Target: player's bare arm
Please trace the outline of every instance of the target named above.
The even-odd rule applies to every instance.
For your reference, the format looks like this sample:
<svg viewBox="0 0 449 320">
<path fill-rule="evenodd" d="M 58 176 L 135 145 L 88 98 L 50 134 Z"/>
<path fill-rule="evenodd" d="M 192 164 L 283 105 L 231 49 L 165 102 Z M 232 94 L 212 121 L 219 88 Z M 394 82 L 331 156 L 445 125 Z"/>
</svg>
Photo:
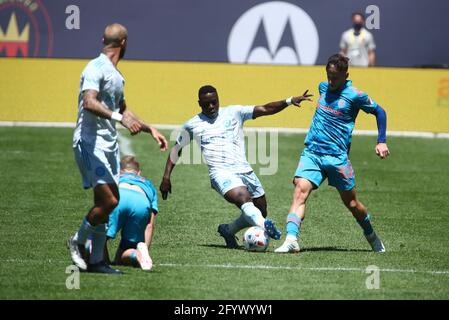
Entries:
<svg viewBox="0 0 449 320">
<path fill-rule="evenodd" d="M 258 106 L 255 107 L 253 113 L 253 120 L 261 116 L 266 116 L 275 114 L 283 110 L 290 105 L 290 103 L 300 108 L 301 101 L 312 101 L 310 98 L 314 95 L 308 94 L 308 90 L 306 90 L 303 95 L 299 96 L 291 97 L 291 101 L 284 100 L 273 102 L 268 103 L 264 105 Z"/>
<path fill-rule="evenodd" d="M 171 174 L 176 164 L 177 159 L 178 159 L 181 154 L 182 148 L 178 143 L 176 143 L 171 150 L 166 162 L 164 173 L 161 184 L 159 189 L 161 193 L 163 200 L 167 199 L 169 192 L 171 195 Z"/>
<path fill-rule="evenodd" d="M 123 104 L 121 110 L 123 110 L 123 116 L 122 123 L 124 118 L 133 120 L 131 121 L 135 121 L 139 124 L 140 128 L 139 132 L 134 133 L 132 132 L 130 133 L 134 135 L 138 133 L 141 131 L 148 133 L 153 137 L 160 147 L 161 151 L 166 151 L 168 147 L 168 143 L 165 137 L 155 128 L 143 122 L 126 106 L 126 102 L 123 102 Z"/>
<path fill-rule="evenodd" d="M 83 94 L 83 108 L 96 115 L 102 118 L 111 119 L 112 114 L 113 112 L 105 106 L 97 99 L 98 93 L 97 91 L 93 90 L 85 90 Z"/>
<path fill-rule="evenodd" d="M 85 90 L 83 96 L 83 105 L 84 109 L 89 111 L 102 118 L 111 119 L 113 112 L 103 105 L 97 98 L 98 92 L 94 90 Z M 139 122 L 131 115 L 127 114 L 126 105 L 123 109 L 123 117 L 121 121 L 120 121 L 122 125 L 126 127 L 131 133 L 131 134 L 135 134 L 141 131 L 141 126 Z"/>
<path fill-rule="evenodd" d="M 151 214 L 150 220 L 146 227 L 145 231 L 144 240 L 145 238 L 145 243 L 148 248 L 150 248 L 154 232 L 154 220 L 156 216 L 153 211 Z"/>
</svg>

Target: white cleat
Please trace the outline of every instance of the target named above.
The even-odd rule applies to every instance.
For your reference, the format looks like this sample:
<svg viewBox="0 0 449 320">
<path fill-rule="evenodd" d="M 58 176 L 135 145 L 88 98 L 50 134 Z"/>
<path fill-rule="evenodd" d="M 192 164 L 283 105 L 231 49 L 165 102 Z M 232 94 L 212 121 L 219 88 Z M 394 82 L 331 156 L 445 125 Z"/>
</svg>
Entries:
<svg viewBox="0 0 449 320">
<path fill-rule="evenodd" d="M 298 243 L 299 242 L 295 240 L 291 241 L 287 241 L 287 239 L 280 247 L 275 250 L 275 253 L 298 253 L 300 252 L 300 248 Z"/>
<path fill-rule="evenodd" d="M 72 262 L 80 269 L 84 271 L 88 270 L 87 269 L 87 265 L 83 257 L 84 250 L 83 250 L 82 246 L 78 245 L 78 243 L 72 238 L 74 237 L 70 237 L 67 242 L 68 249 L 69 249 Z"/>
<path fill-rule="evenodd" d="M 139 263 L 141 267 L 142 270 L 149 271 L 152 269 L 153 265 L 153 263 L 148 251 L 148 248 L 145 243 L 141 242 L 137 244 L 137 250 L 140 255 Z"/>
<path fill-rule="evenodd" d="M 365 236 L 367 240 L 371 246 L 373 251 L 376 252 L 386 252 L 385 247 L 381 240 L 374 231 L 372 234 L 368 235 Z"/>
</svg>

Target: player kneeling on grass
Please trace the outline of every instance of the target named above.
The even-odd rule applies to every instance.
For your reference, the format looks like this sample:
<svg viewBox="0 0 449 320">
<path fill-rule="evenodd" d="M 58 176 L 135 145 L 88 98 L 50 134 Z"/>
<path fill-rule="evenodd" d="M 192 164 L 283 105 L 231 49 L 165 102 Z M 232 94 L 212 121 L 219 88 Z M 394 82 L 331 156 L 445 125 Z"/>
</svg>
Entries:
<svg viewBox="0 0 449 320">
<path fill-rule="evenodd" d="M 167 199 L 168 194 L 171 190 L 171 174 L 182 148 L 187 145 L 194 138 L 200 146 L 208 167 L 212 187 L 229 202 L 235 204 L 241 211 L 240 217 L 228 224 L 220 224 L 217 231 L 225 240 L 227 248 L 237 248 L 238 244 L 235 235 L 238 231 L 251 226 L 258 226 L 266 230 L 270 238 L 280 239 L 281 233 L 270 219 L 266 219 L 267 213 L 267 205 L 264 190 L 258 178 L 246 159 L 243 130 L 243 124 L 247 120 L 278 113 L 292 104 L 299 107 L 301 102 L 305 100 L 310 101 L 311 96 L 305 92 L 303 96 L 292 97 L 285 100 L 277 101 L 258 106 L 245 106 L 235 105 L 220 109 L 217 90 L 211 85 L 200 87 L 198 95 L 199 99 L 198 103 L 202 111 L 183 125 L 183 129 L 167 160 L 164 175 L 160 187 L 163 200 Z"/>
<path fill-rule="evenodd" d="M 154 231 L 154 219 L 158 212 L 157 197 L 157 192 L 150 180 L 142 177 L 139 163 L 134 156 L 124 156 L 120 163 L 121 172 L 119 182 L 119 186 L 120 200 L 118 205 L 110 215 L 109 220 L 107 234 L 107 239 L 114 239 L 117 233 L 121 230 L 121 241 L 117 250 L 113 264 L 128 265 L 137 266 L 148 271 L 152 269 L 153 263 L 148 251 L 151 244 Z"/>
<path fill-rule="evenodd" d="M 337 189 L 344 204 L 350 211 L 363 230 L 365 236 L 374 252 L 384 252 L 385 248 L 382 242 L 373 229 L 367 209 L 356 197 L 355 176 L 349 157 L 351 138 L 356 118 L 360 110 L 375 115 L 377 120 L 378 132 L 377 144 L 375 148 L 376 154 L 383 159 L 389 155 L 389 150 L 386 143 L 386 112 L 365 93 L 352 86 L 352 81 L 348 80 L 348 58 L 337 53 L 329 58 L 326 68 L 328 81 L 320 83 L 319 88 L 320 96 L 310 129 L 305 140 L 306 147 L 301 155 L 299 164 L 295 173 L 294 182 L 295 187 L 292 204 L 287 219 L 287 235 L 284 244 L 274 251 L 278 253 L 299 252 L 300 248 L 297 241 L 299 235 L 300 225 L 305 216 L 305 204 L 312 191 L 320 186 L 327 177 L 330 185 Z"/>
</svg>

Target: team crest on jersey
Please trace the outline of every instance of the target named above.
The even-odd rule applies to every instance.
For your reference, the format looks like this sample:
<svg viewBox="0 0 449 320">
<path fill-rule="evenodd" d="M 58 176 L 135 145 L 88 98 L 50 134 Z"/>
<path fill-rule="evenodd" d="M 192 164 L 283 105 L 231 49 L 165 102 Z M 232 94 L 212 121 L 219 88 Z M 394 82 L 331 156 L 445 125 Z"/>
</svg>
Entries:
<svg viewBox="0 0 449 320">
<path fill-rule="evenodd" d="M 54 35 L 51 20 L 45 7 L 40 0 L 10 0 L 8 1 L 0 1 L 0 57 L 23 57 L 52 56 Z"/>
<path fill-rule="evenodd" d="M 346 104 L 347 103 L 343 100 L 341 98 L 338 102 L 338 107 L 340 108 L 344 108 Z"/>
<path fill-rule="evenodd" d="M 101 177 L 105 175 L 106 171 L 104 167 L 97 167 L 95 171 L 96 175 L 99 177 Z"/>
</svg>

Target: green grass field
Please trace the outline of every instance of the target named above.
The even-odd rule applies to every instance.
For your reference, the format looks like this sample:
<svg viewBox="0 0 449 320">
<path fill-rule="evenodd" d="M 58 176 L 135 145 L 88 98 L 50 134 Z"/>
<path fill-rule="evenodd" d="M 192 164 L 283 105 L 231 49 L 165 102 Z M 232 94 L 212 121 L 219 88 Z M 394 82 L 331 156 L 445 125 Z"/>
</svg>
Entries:
<svg viewBox="0 0 449 320">
<path fill-rule="evenodd" d="M 306 221 L 302 224 L 301 238 L 302 253 L 295 255 L 280 255 L 272 252 L 282 241 L 273 241 L 266 253 L 252 253 L 241 250 L 227 250 L 216 231 L 218 224 L 231 221 L 240 213 L 211 189 L 205 165 L 178 165 L 172 175 L 173 192 L 167 201 L 160 201 L 153 246 L 150 252 L 155 264 L 154 270 L 148 274 L 138 269 L 123 267 L 124 276 L 110 276 L 81 273 L 80 290 L 67 290 L 66 285 L 66 267 L 71 264 L 65 242 L 77 229 L 83 217 L 92 204 L 92 192 L 83 190 L 71 147 L 72 128 L 0 128 L 0 164 L 2 181 L 0 188 L 0 299 L 281 299 L 449 299 L 449 169 L 449 139 L 389 138 L 391 158 L 380 161 L 374 152 L 375 137 L 353 137 L 351 160 L 356 173 L 359 197 L 371 210 L 375 229 L 384 241 L 388 252 L 384 254 L 371 253 L 358 225 L 341 202 L 336 191 L 325 184 L 309 198 Z M 304 135 L 279 135 L 279 163 L 277 175 L 259 176 L 267 193 L 269 214 L 283 230 L 293 188 L 291 181 L 303 145 Z M 161 153 L 149 137 L 142 135 L 132 138 L 132 147 L 142 162 L 143 172 L 158 188 L 167 153 Z M 365 283 L 368 275 L 365 270 L 370 264 L 380 267 L 380 289 L 367 290 Z"/>
</svg>

